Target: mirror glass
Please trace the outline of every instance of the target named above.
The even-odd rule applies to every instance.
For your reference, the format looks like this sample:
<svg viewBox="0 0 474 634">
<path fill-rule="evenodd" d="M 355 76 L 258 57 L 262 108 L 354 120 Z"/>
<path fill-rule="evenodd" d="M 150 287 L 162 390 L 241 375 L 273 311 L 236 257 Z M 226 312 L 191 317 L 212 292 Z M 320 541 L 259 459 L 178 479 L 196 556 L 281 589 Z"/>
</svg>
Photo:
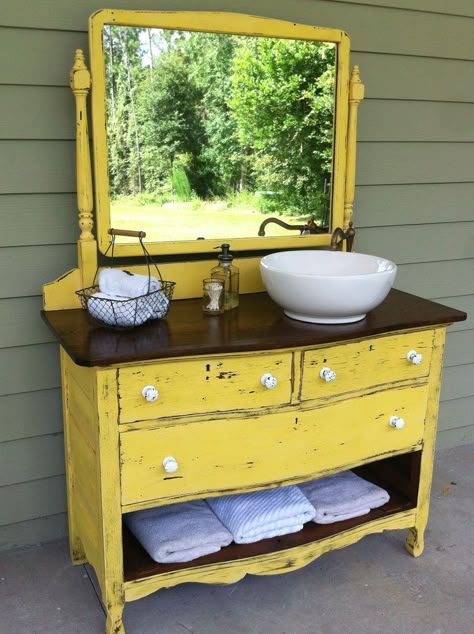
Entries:
<svg viewBox="0 0 474 634">
<path fill-rule="evenodd" d="M 335 99 L 335 43 L 106 25 L 103 32 L 106 88 L 106 120 L 111 223 L 116 228 L 139 227 L 147 231 L 147 239 L 167 241 L 217 238 L 226 239 L 257 236 L 262 222 L 271 216 L 291 225 L 300 225 L 310 221 L 326 233 L 330 220 L 330 186 L 332 173 Z M 274 222 L 264 227 L 266 235 L 284 235 L 289 231 Z"/>
</svg>

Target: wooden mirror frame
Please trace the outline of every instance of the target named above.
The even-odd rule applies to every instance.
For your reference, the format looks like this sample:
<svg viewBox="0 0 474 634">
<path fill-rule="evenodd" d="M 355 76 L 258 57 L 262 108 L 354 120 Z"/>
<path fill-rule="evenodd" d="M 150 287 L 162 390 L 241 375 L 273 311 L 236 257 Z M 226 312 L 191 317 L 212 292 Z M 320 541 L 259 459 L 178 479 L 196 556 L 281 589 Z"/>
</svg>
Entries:
<svg viewBox="0 0 474 634">
<path fill-rule="evenodd" d="M 236 238 L 231 240 L 233 251 L 271 250 L 329 246 L 332 232 L 337 227 L 347 227 L 352 215 L 355 180 L 355 152 L 358 103 L 364 98 L 357 66 L 349 79 L 349 37 L 343 31 L 298 24 L 286 21 L 235 13 L 197 12 L 153 12 L 114 10 L 97 11 L 89 18 L 89 29 L 92 83 L 92 112 L 97 240 L 99 250 L 105 254 L 110 238 L 107 232 L 111 225 L 106 129 L 105 92 L 105 70 L 103 46 L 103 25 L 161 28 L 231 34 L 273 37 L 331 42 L 337 44 L 336 69 L 336 105 L 334 123 L 333 177 L 330 230 L 328 234 L 293 235 L 274 237 Z M 76 97 L 77 135 L 78 199 L 84 201 L 79 210 L 82 239 L 92 237 L 92 205 L 91 164 L 88 145 L 86 101 L 88 72 L 82 57 L 76 55 L 76 87 L 78 70 L 83 72 L 84 80 L 79 90 L 73 88 Z M 147 247 L 152 255 L 209 253 L 224 240 L 223 236 L 217 239 L 155 242 L 148 242 Z M 141 252 L 138 244 L 116 243 L 115 256 L 139 256 Z"/>
</svg>

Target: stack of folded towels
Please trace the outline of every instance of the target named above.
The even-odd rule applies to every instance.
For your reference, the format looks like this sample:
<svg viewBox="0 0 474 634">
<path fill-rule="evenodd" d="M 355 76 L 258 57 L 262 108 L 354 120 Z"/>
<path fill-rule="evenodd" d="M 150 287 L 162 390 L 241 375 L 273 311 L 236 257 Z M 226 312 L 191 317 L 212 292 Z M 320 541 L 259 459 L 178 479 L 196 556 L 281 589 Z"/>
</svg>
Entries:
<svg viewBox="0 0 474 634">
<path fill-rule="evenodd" d="M 156 319 L 165 316 L 169 305 L 169 301 L 165 294 L 160 292 L 161 284 L 155 277 L 145 275 L 135 274 L 124 270 L 108 268 L 101 270 L 98 279 L 99 291 L 90 297 L 88 301 L 88 311 L 94 317 L 110 325 L 125 327 L 140 325 L 151 319 Z"/>
<path fill-rule="evenodd" d="M 299 485 L 300 489 L 313 506 L 315 511 L 314 522 L 320 524 L 327 524 L 365 515 L 372 509 L 380 507 L 389 501 L 389 494 L 382 488 L 358 476 L 349 470 L 330 476 L 307 482 Z"/>
<path fill-rule="evenodd" d="M 165 506 L 132 513 L 125 515 L 125 522 L 138 540 L 153 559 L 161 563 L 184 562 L 216 552 L 233 541 L 239 544 L 251 543 L 265 539 L 301 531 L 304 524 L 310 521 L 320 524 L 328 524 L 363 515 L 389 501 L 389 494 L 384 490 L 349 471 L 294 486 L 289 486 L 242 494 L 231 495 Z"/>
</svg>

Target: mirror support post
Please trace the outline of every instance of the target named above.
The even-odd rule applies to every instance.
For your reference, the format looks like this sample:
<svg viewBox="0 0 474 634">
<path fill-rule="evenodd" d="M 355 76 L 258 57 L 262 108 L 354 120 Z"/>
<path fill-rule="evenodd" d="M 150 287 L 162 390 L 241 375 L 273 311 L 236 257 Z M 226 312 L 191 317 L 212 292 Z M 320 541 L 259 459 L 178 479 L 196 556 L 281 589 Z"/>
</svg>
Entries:
<svg viewBox="0 0 474 634">
<path fill-rule="evenodd" d="M 346 229 L 352 219 L 355 190 L 356 149 L 357 125 L 357 116 L 359 103 L 364 99 L 365 85 L 360 81 L 359 68 L 356 64 L 353 68 L 349 84 L 349 101 L 348 124 L 348 133 L 346 163 L 346 178 L 344 208 L 344 219 L 343 225 Z"/>
<path fill-rule="evenodd" d="M 83 51 L 79 49 L 75 53 L 74 65 L 70 72 L 70 85 L 75 97 L 76 109 L 76 163 L 77 185 L 77 197 L 79 216 L 79 226 L 81 230 L 78 247 L 79 268 L 81 272 L 83 288 L 91 284 L 97 268 L 97 246 L 92 232 L 93 224 L 93 200 L 91 162 L 87 114 L 87 99 L 91 86 L 91 77 L 86 65 Z"/>
</svg>

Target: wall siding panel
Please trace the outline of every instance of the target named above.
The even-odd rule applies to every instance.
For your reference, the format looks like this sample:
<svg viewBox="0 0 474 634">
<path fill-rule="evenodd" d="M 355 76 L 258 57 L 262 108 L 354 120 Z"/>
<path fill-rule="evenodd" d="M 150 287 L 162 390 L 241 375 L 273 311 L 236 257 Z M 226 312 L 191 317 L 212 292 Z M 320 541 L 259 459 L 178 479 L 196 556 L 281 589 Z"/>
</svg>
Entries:
<svg viewBox="0 0 474 634">
<path fill-rule="evenodd" d="M 37 344 L 42 343 L 46 343 L 56 341 L 52 333 L 40 317 L 40 312 L 42 308 L 42 297 L 37 297 L 24 297 L 0 300 L 0 348 L 4 348 Z"/>
<path fill-rule="evenodd" d="M 72 243 L 76 241 L 78 232 L 77 211 L 77 201 L 75 193 L 63 194 L 17 194 L 0 194 L 0 206 L 2 222 L 2 230 L 0 236 L 0 247 L 5 247 Z M 23 225 L 18 222 L 19 216 L 25 220 Z"/>
<path fill-rule="evenodd" d="M 39 480 L 17 484 L 7 487 L 0 488 L 0 509 L 10 509 L 7 518 L 5 512 L 0 511 L 0 528 L 6 524 L 17 523 L 32 520 L 49 515 L 53 515 L 64 512 L 65 504 L 65 482 L 63 476 L 54 476 Z M 5 522 L 6 519 L 14 521 Z"/>
<path fill-rule="evenodd" d="M 44 390 L 15 394 L 9 394 L 0 397 L 0 418 L 1 422 L 0 433 L 0 442 L 3 442 L 63 432 L 62 419 L 61 394 L 60 388 L 53 388 Z"/>
<path fill-rule="evenodd" d="M 0 85 L 0 139 L 59 139 L 73 140 L 75 137 L 74 118 L 70 116 L 70 112 L 74 107 L 73 95 L 69 87 L 8 85 Z"/>
<path fill-rule="evenodd" d="M 357 227 L 385 227 L 399 225 L 433 224 L 438 222 L 447 223 L 467 221 L 472 221 L 474 217 L 473 203 L 474 199 L 474 182 L 466 183 L 433 183 L 402 185 L 356 186 L 356 214 L 355 219 Z"/>
<path fill-rule="evenodd" d="M 75 244 L 66 245 L 30 246 L 11 248 L 0 248 L 0 269 L 4 277 L 0 289 L 0 298 L 7 298 L 31 296 L 37 296 L 41 294 L 44 281 L 51 281 L 63 274 L 68 270 L 77 267 L 77 252 Z"/>
<path fill-rule="evenodd" d="M 177 10 L 232 10 L 345 29 L 351 37 L 354 62 L 360 65 L 367 96 L 360 109 L 357 184 L 355 205 L 356 249 L 388 256 L 399 265 L 396 287 L 471 312 L 468 322 L 454 325 L 448 337 L 440 407 L 439 447 L 474 441 L 474 203 L 474 42 L 472 36 L 474 12 L 471 0 L 332 0 L 276 0 L 269 5 L 261 0 L 115 0 L 114 7 Z M 41 286 L 76 266 L 77 217 L 75 193 L 74 103 L 69 90 L 69 72 L 76 48 L 87 48 L 87 16 L 104 6 L 96 0 L 45 0 L 41 2 L 4 2 L 0 10 L 0 86 L 0 267 L 3 275 L 0 287 L 0 485 L 0 549 L 56 539 L 66 534 L 59 362 L 58 347 L 39 317 Z"/>
</svg>

